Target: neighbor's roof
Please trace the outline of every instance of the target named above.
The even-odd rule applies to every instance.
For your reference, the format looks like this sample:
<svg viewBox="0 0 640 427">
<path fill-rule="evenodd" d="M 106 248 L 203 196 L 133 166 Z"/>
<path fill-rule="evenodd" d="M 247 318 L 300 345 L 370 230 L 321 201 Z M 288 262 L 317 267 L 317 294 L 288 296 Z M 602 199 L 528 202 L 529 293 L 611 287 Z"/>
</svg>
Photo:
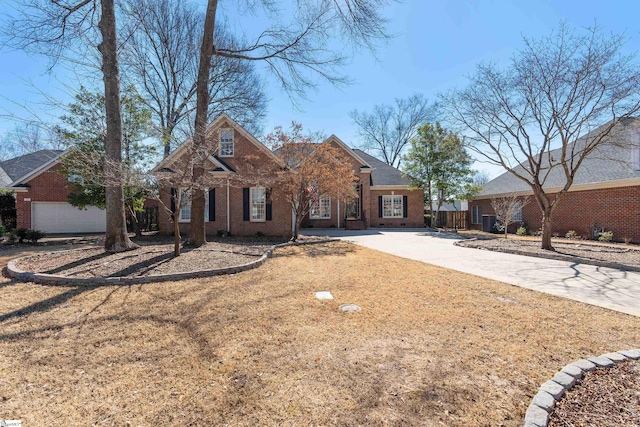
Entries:
<svg viewBox="0 0 640 427">
<path fill-rule="evenodd" d="M 64 152 L 60 150 L 42 150 L 4 161 L 0 163 L 0 168 L 4 173 L 3 175 L 0 171 L 0 186 L 7 186 L 19 179 L 23 178 L 57 157 Z M 1 181 L 4 174 L 9 178 L 9 182 L 3 183 Z"/>
<path fill-rule="evenodd" d="M 393 185 L 410 185 L 408 178 L 399 170 L 392 166 L 358 149 L 352 149 L 355 153 L 368 163 L 375 169 L 371 175 L 372 181 L 372 185 L 376 186 Z"/>
<path fill-rule="evenodd" d="M 574 179 L 573 186 L 606 183 L 613 184 L 617 181 L 636 179 L 640 180 L 640 171 L 634 169 L 634 155 L 637 156 L 638 142 L 640 138 L 640 118 L 632 118 L 620 122 L 608 138 L 608 142 L 604 142 L 585 158 Z M 525 182 L 516 177 L 510 172 L 505 172 L 485 185 L 476 199 L 511 193 L 531 192 L 531 187 Z M 556 166 L 550 172 L 543 186 L 546 189 L 555 189 L 565 186 L 565 177 L 563 168 Z M 552 158 L 561 154 L 561 149 L 557 149 L 550 152 Z M 525 168 L 518 166 L 513 170 L 522 174 Z M 630 143 L 629 147 L 619 143 Z M 591 134 L 595 134 L 599 129 L 595 129 Z"/>
</svg>

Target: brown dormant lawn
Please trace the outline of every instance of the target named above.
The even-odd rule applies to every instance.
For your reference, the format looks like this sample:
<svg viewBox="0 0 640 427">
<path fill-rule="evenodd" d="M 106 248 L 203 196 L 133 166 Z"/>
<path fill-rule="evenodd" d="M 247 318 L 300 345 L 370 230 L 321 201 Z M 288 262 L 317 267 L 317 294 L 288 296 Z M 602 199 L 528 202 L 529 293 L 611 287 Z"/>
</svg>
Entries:
<svg viewBox="0 0 640 427">
<path fill-rule="evenodd" d="M 233 276 L 136 286 L 88 289 L 16 283 L 0 277 L 0 419 L 22 419 L 25 426 L 125 425 L 138 426 L 194 425 L 198 426 L 313 425 L 521 426 L 526 408 L 542 382 L 572 360 L 616 350 L 640 347 L 640 319 L 599 308 L 408 260 L 343 243 L 279 249 L 263 267 Z M 363 310 L 348 315 L 337 311 L 341 303 L 357 303 Z M 314 291 L 331 290 L 336 300 L 317 301 Z M 0 266 L 21 253 L 5 251 L 0 252 Z"/>
</svg>

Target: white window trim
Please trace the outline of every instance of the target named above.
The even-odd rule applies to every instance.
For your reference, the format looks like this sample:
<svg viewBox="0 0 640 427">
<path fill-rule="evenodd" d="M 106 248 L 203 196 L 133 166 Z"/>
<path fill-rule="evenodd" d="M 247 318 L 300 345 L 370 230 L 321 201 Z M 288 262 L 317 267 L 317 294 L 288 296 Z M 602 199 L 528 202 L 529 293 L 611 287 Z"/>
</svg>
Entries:
<svg viewBox="0 0 640 427">
<path fill-rule="evenodd" d="M 514 215 L 513 220 L 513 222 L 522 222 L 523 220 L 522 207 L 521 207 L 518 212 Z"/>
<path fill-rule="evenodd" d="M 205 201 L 204 216 L 205 222 L 209 222 L 208 210 L 209 204 L 209 198 L 208 189 L 205 189 L 204 193 L 205 197 Z M 191 217 L 191 213 L 189 214 L 189 218 L 185 220 L 182 216 L 183 209 L 187 207 L 191 208 L 191 200 L 189 200 L 189 202 L 184 206 L 180 210 L 178 217 L 178 222 L 181 223 L 190 223 Z M 179 191 L 183 191 L 185 190 L 181 190 Z"/>
<path fill-rule="evenodd" d="M 310 211 L 309 215 L 310 219 L 331 219 L 331 197 L 328 195 L 323 195 L 318 198 L 318 202 L 313 205 Z M 313 208 L 317 206 L 319 212 L 322 212 L 322 200 L 328 200 L 328 210 L 326 211 L 328 214 L 327 216 L 315 215 L 312 214 L 313 210 Z"/>
<path fill-rule="evenodd" d="M 219 153 L 220 157 L 234 157 L 235 151 L 235 133 L 233 128 L 221 128 L 219 132 L 219 140 L 220 148 Z M 230 154 L 223 154 L 222 145 L 222 132 L 225 131 L 231 131 L 232 135 L 231 148 L 232 153 Z"/>
<path fill-rule="evenodd" d="M 472 224 L 481 224 L 482 222 L 482 215 L 481 206 L 477 205 L 476 206 L 472 206 L 472 210 L 471 221 Z M 474 222 L 474 215 L 476 218 L 476 222 Z M 474 211 L 478 213 L 474 214 Z"/>
<path fill-rule="evenodd" d="M 266 188 L 262 187 L 251 187 L 249 195 L 250 222 L 266 222 Z M 254 218 L 253 213 L 253 207 L 254 203 L 253 194 L 254 190 L 263 190 L 263 218 Z"/>
<path fill-rule="evenodd" d="M 383 207 L 382 208 L 383 214 L 383 218 L 403 218 L 404 209 L 403 202 L 403 196 L 401 195 L 383 195 L 382 198 Z M 400 200 L 400 208 L 399 215 L 393 215 L 394 209 L 394 199 L 397 199 L 396 198 Z M 391 211 L 392 215 L 385 215 L 385 199 L 389 200 L 390 198 L 391 202 Z"/>
</svg>

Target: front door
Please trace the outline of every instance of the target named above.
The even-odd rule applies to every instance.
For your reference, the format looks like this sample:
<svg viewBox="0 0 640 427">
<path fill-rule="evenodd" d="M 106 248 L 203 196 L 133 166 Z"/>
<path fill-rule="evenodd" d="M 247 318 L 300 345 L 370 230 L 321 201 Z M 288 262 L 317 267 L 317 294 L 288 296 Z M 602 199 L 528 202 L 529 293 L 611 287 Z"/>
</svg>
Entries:
<svg viewBox="0 0 640 427">
<path fill-rule="evenodd" d="M 361 188 L 360 184 L 355 184 L 355 188 L 357 195 L 353 198 L 347 202 L 345 209 L 345 219 L 349 220 L 361 219 L 361 211 L 360 200 Z"/>
</svg>

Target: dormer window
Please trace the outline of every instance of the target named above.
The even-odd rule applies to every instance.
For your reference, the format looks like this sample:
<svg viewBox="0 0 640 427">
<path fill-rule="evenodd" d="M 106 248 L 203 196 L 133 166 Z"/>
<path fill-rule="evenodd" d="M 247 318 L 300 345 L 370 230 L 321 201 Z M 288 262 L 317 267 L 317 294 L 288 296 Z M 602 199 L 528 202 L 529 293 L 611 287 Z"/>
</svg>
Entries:
<svg viewBox="0 0 640 427">
<path fill-rule="evenodd" d="M 234 129 L 220 129 L 220 157 L 234 157 Z"/>
</svg>

